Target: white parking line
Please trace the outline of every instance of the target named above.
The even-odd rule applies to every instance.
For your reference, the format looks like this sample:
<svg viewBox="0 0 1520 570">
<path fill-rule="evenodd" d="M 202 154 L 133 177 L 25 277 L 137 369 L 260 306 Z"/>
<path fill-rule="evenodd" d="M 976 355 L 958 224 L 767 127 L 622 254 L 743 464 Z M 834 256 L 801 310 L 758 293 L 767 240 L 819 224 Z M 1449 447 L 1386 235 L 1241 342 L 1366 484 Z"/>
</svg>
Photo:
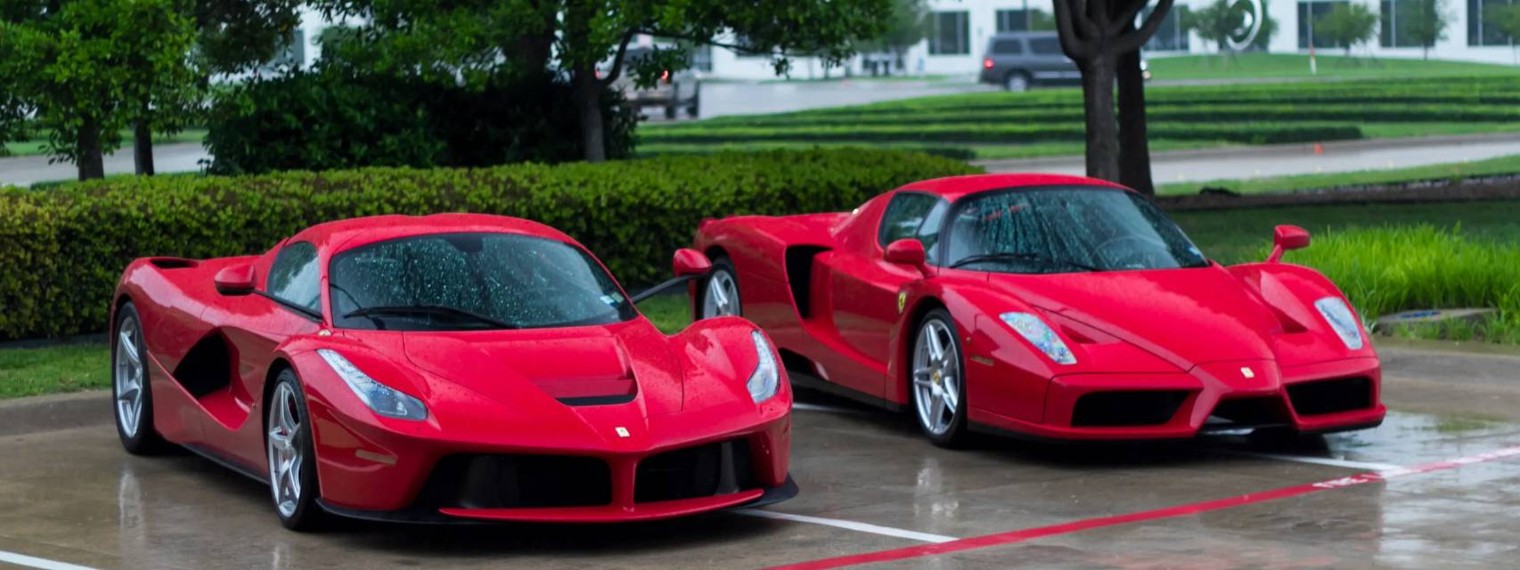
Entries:
<svg viewBox="0 0 1520 570">
<path fill-rule="evenodd" d="M 1383 472 L 1403 470 L 1401 466 L 1383 463 L 1365 462 L 1309 456 L 1253 452 L 1224 449 L 1216 449 L 1216 451 L 1232 455 L 1296 462 L 1336 467 L 1360 471 Z"/>
<path fill-rule="evenodd" d="M 0 563 L 4 563 L 45 570 L 93 570 L 92 568 L 71 564 L 5 551 L 0 551 Z"/>
<path fill-rule="evenodd" d="M 880 535 L 932 543 L 943 543 L 958 540 L 954 537 L 919 532 L 853 521 L 808 516 L 753 509 L 741 509 L 730 512 L 763 518 L 815 524 Z"/>
</svg>

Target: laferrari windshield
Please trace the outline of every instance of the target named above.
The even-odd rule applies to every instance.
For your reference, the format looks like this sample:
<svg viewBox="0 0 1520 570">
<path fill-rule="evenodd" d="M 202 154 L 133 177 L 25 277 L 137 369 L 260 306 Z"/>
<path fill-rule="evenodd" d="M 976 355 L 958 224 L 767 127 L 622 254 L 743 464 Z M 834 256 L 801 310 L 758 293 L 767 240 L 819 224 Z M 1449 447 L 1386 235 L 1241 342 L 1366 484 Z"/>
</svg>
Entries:
<svg viewBox="0 0 1520 570">
<path fill-rule="evenodd" d="M 945 266 L 986 271 L 1018 273 L 1061 273 L 1095 271 L 1187 268 L 1208 266 L 1208 261 L 1174 223 L 1142 197 L 1119 189 L 1083 188 L 1051 188 L 1047 189 L 995 191 L 965 198 L 955 205 L 948 220 Z"/>
<path fill-rule="evenodd" d="M 583 249 L 558 241 L 516 234 L 470 233 L 425 235 L 384 241 L 341 252 L 331 260 L 329 278 L 334 324 L 344 328 L 391 330 L 476 330 L 559 327 L 614 323 L 634 318 L 635 310 L 601 266 Z"/>
</svg>

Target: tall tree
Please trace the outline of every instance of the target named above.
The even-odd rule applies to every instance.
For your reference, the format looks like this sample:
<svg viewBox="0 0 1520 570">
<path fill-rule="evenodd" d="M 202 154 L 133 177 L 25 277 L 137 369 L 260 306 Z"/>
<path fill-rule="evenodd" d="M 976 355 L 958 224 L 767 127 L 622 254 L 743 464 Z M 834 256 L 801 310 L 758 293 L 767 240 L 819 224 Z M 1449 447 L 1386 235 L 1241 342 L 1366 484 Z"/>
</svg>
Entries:
<svg viewBox="0 0 1520 570">
<path fill-rule="evenodd" d="M 1411 9 L 1400 12 L 1404 17 L 1399 20 L 1399 29 L 1397 33 L 1418 43 L 1422 48 L 1422 58 L 1428 60 L 1429 49 L 1437 42 L 1445 38 L 1450 21 L 1450 16 L 1447 10 L 1445 0 L 1401 0 L 1412 3 Z M 1397 4 L 1392 4 L 1396 8 Z"/>
<path fill-rule="evenodd" d="M 1485 12 L 1485 21 L 1493 22 L 1496 27 L 1511 40 L 1512 54 L 1515 63 L 1520 64 L 1520 5 L 1498 6 L 1490 12 Z"/>
<path fill-rule="evenodd" d="M 184 129 L 206 86 L 190 57 L 196 38 L 195 26 L 187 3 L 180 0 L 144 0 L 125 3 L 120 12 L 121 25 L 134 32 L 121 36 L 118 46 L 119 64 L 128 74 L 121 86 L 122 104 L 133 129 L 135 173 L 139 175 L 155 174 L 152 144 L 153 133 L 172 134 Z"/>
<path fill-rule="evenodd" d="M 1206 5 L 1184 11 L 1181 21 L 1183 27 L 1195 33 L 1203 40 L 1215 43 L 1220 54 L 1234 52 L 1230 41 L 1247 22 L 1245 18 L 1252 17 L 1248 12 L 1237 9 L 1235 0 L 1215 0 Z"/>
<path fill-rule="evenodd" d="M 858 47 L 861 52 L 888 52 L 892 54 L 894 62 L 901 64 L 907 50 L 920 42 L 928 35 L 930 28 L 929 10 L 926 0 L 892 0 L 890 17 L 886 18 L 886 28 L 878 35 L 860 43 Z"/>
<path fill-rule="evenodd" d="M 1376 35 L 1379 16 L 1366 6 L 1347 2 L 1338 4 L 1328 13 L 1316 19 L 1314 23 L 1314 29 L 1317 34 L 1344 48 L 1346 56 L 1350 56 L 1353 47 L 1370 41 Z"/>
<path fill-rule="evenodd" d="M 1141 0 L 1054 0 L 1054 6 L 1059 35 L 1063 51 L 1076 62 L 1081 73 L 1086 121 L 1086 168 L 1088 176 L 1113 181 L 1120 181 L 1120 153 L 1114 91 L 1120 57 L 1138 50 L 1153 34 L 1170 11 L 1174 0 L 1157 0 L 1155 7 L 1137 27 L 1133 22 L 1148 3 Z M 1143 110 L 1143 97 L 1139 105 Z"/>
</svg>

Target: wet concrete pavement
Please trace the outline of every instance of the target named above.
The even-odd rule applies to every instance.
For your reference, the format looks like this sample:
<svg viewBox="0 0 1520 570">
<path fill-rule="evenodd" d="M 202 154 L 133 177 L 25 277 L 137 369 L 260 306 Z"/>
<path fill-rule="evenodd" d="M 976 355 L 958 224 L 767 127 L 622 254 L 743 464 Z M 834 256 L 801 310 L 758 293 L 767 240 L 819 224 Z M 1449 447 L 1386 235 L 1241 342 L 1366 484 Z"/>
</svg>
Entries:
<svg viewBox="0 0 1520 570">
<path fill-rule="evenodd" d="M 431 527 L 352 523 L 315 535 L 285 531 L 273 516 L 265 488 L 194 456 L 131 457 L 122 452 L 109 425 L 0 438 L 0 551 L 99 568 L 374 568 L 378 567 L 539 568 L 756 568 L 932 545 L 949 553 L 918 552 L 878 565 L 887 568 L 1366 568 L 1516 568 L 1520 562 L 1520 456 L 1481 458 L 1481 454 L 1520 445 L 1520 426 L 1511 415 L 1479 415 L 1469 411 L 1477 402 L 1498 402 L 1520 411 L 1520 359 L 1385 348 L 1385 400 L 1397 411 L 1379 429 L 1275 445 L 1234 435 L 1176 444 L 1058 447 L 991 439 L 963 452 L 934 448 L 916 434 L 906 419 L 816 396 L 796 412 L 793 473 L 804 492 L 795 499 L 763 510 L 799 521 L 726 513 L 644 525 Z M 1430 467 L 1429 472 L 1359 475 L 1394 467 Z M 1030 538 L 999 533 L 1055 528 Z M 1440 385 L 1442 396 L 1433 398 L 1430 385 Z"/>
</svg>

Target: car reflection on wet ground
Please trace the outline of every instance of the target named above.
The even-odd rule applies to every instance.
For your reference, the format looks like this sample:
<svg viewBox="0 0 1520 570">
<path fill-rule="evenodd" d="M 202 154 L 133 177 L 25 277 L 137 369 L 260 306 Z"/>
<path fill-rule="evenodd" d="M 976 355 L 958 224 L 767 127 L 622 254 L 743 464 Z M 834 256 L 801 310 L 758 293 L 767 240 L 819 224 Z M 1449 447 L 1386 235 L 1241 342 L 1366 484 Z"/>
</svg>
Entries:
<svg viewBox="0 0 1520 570">
<path fill-rule="evenodd" d="M 794 565 L 819 568 L 866 563 L 889 568 L 1194 568 L 1447 567 L 1510 568 L 1520 566 L 1520 520 L 1510 516 L 1520 502 L 1520 359 L 1502 356 L 1459 356 L 1385 348 L 1385 399 L 1394 410 L 1381 428 L 1278 444 L 1233 434 L 1171 444 L 1057 446 L 990 439 L 962 452 L 939 449 L 922 440 L 907 419 L 822 397 L 807 397 L 794 413 L 793 475 L 803 489 L 799 498 L 755 512 L 740 511 L 649 524 L 584 526 L 404 526 L 350 522 L 316 535 L 284 531 L 269 510 L 265 488 L 191 455 L 146 459 L 124 455 L 108 426 L 0 438 L 0 553 L 99 568 L 513 567 L 747 568 Z"/>
</svg>

